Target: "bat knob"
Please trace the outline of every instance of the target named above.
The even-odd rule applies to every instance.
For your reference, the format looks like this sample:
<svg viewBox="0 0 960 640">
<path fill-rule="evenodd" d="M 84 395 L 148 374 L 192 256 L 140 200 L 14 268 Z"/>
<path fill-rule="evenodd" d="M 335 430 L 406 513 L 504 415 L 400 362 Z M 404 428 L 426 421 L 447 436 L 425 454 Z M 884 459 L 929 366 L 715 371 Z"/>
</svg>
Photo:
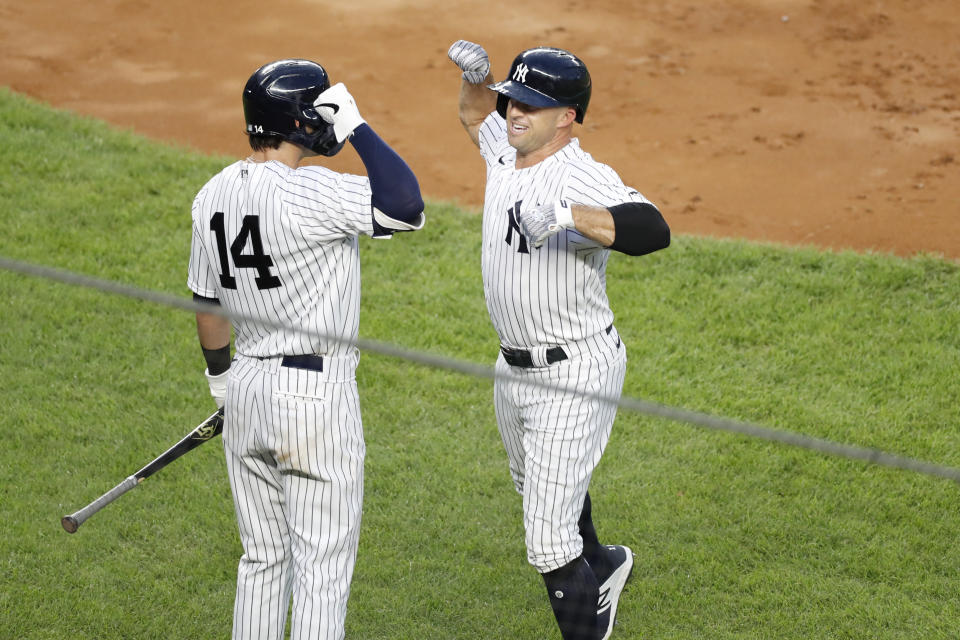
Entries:
<svg viewBox="0 0 960 640">
<path fill-rule="evenodd" d="M 65 516 L 61 519 L 61 523 L 65 531 L 72 534 L 76 532 L 79 525 L 75 519 L 71 516 Z"/>
</svg>

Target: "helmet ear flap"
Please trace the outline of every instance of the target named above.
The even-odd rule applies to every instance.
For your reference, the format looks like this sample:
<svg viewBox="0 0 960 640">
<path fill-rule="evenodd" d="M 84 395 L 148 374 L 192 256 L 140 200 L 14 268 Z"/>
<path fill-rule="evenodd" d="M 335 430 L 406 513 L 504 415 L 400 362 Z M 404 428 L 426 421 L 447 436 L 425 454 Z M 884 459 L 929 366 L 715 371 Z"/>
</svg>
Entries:
<svg viewBox="0 0 960 640">
<path fill-rule="evenodd" d="M 332 125 L 322 120 L 322 125 L 313 135 L 313 142 L 309 148 L 318 154 L 329 157 L 336 155 L 344 146 L 346 141 L 338 142 Z"/>
<path fill-rule="evenodd" d="M 301 122 L 300 127 L 286 136 L 288 140 L 307 148 L 317 154 L 330 157 L 336 155 L 343 147 L 346 141 L 338 142 L 332 125 L 317 116 L 317 122 Z M 307 126 L 314 128 L 312 134 L 306 131 Z"/>
<path fill-rule="evenodd" d="M 344 142 L 337 142 L 333 126 L 321 117 L 312 104 L 304 104 L 300 106 L 301 122 L 301 129 L 308 124 L 315 130 L 311 135 L 304 130 L 301 135 L 303 139 L 299 142 L 317 154 L 329 157 L 337 154 L 344 147 Z"/>
<path fill-rule="evenodd" d="M 301 124 L 308 124 L 315 127 L 318 127 L 324 124 L 327 124 L 312 105 L 305 105 L 300 109 L 301 119 Z"/>
<path fill-rule="evenodd" d="M 498 93 L 497 99 L 496 110 L 501 117 L 506 118 L 506 112 L 508 104 L 509 98 L 506 94 Z"/>
</svg>

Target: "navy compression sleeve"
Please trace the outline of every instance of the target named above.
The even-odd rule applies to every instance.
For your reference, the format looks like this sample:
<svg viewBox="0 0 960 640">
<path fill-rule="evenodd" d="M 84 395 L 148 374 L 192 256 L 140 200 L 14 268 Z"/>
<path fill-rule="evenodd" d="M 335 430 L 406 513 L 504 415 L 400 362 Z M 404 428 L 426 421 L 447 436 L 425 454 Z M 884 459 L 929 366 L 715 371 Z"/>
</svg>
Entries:
<svg viewBox="0 0 960 640">
<path fill-rule="evenodd" d="M 417 178 L 406 163 L 368 124 L 364 123 L 355 130 L 350 140 L 364 164 L 371 184 L 373 206 L 391 218 L 405 222 L 414 222 L 423 211 L 424 207 Z"/>
</svg>

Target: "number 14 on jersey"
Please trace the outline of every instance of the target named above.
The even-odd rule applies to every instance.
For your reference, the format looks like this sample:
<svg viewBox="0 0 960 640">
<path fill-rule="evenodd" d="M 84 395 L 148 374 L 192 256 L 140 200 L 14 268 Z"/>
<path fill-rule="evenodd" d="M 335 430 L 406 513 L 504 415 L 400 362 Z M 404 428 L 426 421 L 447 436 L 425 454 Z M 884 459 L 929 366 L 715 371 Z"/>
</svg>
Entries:
<svg viewBox="0 0 960 640">
<path fill-rule="evenodd" d="M 280 278 L 270 272 L 274 262 L 270 255 L 264 253 L 258 215 L 245 215 L 240 230 L 228 248 L 224 222 L 224 212 L 216 212 L 211 220 L 210 227 L 216 236 L 218 253 L 221 270 L 220 278 L 221 286 L 227 289 L 237 289 L 236 279 L 231 270 L 231 260 L 236 269 L 256 269 L 257 273 L 255 280 L 258 289 L 264 290 L 283 286 Z M 247 254 L 242 253 L 249 242 L 252 252 Z"/>
</svg>

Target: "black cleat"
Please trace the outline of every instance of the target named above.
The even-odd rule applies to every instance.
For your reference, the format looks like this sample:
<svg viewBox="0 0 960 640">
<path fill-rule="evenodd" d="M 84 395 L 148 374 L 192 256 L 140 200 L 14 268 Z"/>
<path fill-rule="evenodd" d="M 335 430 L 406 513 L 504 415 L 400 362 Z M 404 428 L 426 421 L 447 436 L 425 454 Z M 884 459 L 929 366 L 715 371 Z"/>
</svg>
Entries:
<svg viewBox="0 0 960 640">
<path fill-rule="evenodd" d="M 614 546 L 606 546 L 612 555 L 624 556 L 615 567 L 612 573 L 600 584 L 597 616 L 599 629 L 605 630 L 601 640 L 608 640 L 611 635 L 615 621 L 618 602 L 625 585 L 631 574 L 634 562 L 632 552 L 628 547 L 618 545 Z"/>
</svg>

